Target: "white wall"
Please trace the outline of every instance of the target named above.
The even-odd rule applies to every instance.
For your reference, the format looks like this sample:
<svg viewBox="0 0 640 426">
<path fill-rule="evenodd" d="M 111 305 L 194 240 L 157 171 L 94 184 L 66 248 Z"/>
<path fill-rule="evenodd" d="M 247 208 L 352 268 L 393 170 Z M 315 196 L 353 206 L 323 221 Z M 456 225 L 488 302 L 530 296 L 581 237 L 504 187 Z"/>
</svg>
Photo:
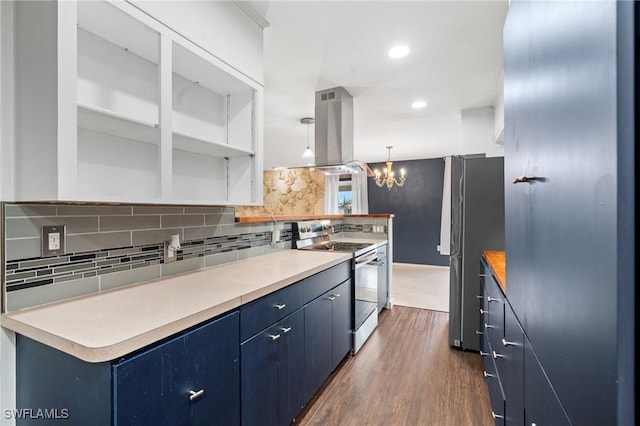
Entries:
<svg viewBox="0 0 640 426">
<path fill-rule="evenodd" d="M 493 107 L 482 107 L 480 108 L 461 110 L 462 141 L 462 153 L 466 154 L 485 153 L 487 157 L 504 156 L 503 146 L 495 143 L 494 138 L 494 111 Z"/>
</svg>

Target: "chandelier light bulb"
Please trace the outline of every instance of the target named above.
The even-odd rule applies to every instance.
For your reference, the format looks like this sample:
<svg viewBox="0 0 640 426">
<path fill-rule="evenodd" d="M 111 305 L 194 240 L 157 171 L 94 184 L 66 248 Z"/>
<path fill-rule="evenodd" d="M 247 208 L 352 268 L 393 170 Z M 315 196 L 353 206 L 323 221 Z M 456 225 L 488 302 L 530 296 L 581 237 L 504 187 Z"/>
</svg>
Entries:
<svg viewBox="0 0 640 426">
<path fill-rule="evenodd" d="M 399 179 L 395 177 L 395 173 L 392 169 L 393 163 L 390 158 L 390 152 L 393 147 L 391 146 L 387 146 L 388 152 L 388 160 L 386 161 L 386 165 L 384 169 L 384 175 L 381 175 L 377 169 L 374 170 L 374 180 L 377 186 L 381 187 L 386 186 L 390 190 L 394 184 L 400 187 L 404 185 L 406 178 L 406 172 L 404 168 L 401 168 L 400 173 L 400 177 Z"/>
</svg>

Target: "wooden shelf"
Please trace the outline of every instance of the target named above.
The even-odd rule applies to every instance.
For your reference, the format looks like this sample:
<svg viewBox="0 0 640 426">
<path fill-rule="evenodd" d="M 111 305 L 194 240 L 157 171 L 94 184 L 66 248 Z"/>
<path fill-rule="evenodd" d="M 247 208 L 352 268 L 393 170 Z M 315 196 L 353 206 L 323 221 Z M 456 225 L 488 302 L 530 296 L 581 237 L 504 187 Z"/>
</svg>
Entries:
<svg viewBox="0 0 640 426">
<path fill-rule="evenodd" d="M 173 148 L 179 150 L 200 154 L 218 157 L 232 157 L 253 156 L 255 152 L 227 144 L 225 144 L 189 135 L 179 132 L 173 132 Z"/>
<path fill-rule="evenodd" d="M 159 140 L 158 123 L 131 118 L 117 112 L 100 107 L 91 105 L 87 105 L 78 103 L 77 107 L 78 121 L 78 127 L 97 132 L 149 143 L 158 144 Z"/>
</svg>

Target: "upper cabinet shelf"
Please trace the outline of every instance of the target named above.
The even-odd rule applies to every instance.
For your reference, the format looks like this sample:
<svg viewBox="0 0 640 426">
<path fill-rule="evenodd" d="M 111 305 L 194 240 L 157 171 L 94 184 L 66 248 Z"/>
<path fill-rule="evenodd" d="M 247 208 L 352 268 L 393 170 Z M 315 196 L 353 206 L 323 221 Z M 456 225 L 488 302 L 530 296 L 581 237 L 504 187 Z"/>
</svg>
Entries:
<svg viewBox="0 0 640 426">
<path fill-rule="evenodd" d="M 159 143 L 158 130 L 158 123 L 139 119 L 93 105 L 86 105 L 78 103 L 77 119 L 79 128 L 117 136 L 128 139 L 158 144 Z"/>
<path fill-rule="evenodd" d="M 261 203 L 262 197 L 262 86 L 217 57 L 205 44 L 195 44 L 129 2 L 96 0 L 56 2 L 17 2 L 15 8 L 16 56 L 16 102 L 17 142 L 22 149 L 15 153 L 17 182 L 14 198 L 6 201 L 47 201 L 136 202 L 225 205 Z"/>
</svg>

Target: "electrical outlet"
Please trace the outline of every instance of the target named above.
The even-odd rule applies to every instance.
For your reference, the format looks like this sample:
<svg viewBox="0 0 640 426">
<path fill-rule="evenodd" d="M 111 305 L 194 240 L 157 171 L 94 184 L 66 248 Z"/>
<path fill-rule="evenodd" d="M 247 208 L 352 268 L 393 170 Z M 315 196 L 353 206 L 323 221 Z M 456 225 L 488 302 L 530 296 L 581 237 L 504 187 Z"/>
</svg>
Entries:
<svg viewBox="0 0 640 426">
<path fill-rule="evenodd" d="M 42 257 L 56 256 L 65 254 L 66 230 L 66 226 L 42 226 L 42 236 L 41 240 L 42 242 L 41 251 Z"/>
</svg>

